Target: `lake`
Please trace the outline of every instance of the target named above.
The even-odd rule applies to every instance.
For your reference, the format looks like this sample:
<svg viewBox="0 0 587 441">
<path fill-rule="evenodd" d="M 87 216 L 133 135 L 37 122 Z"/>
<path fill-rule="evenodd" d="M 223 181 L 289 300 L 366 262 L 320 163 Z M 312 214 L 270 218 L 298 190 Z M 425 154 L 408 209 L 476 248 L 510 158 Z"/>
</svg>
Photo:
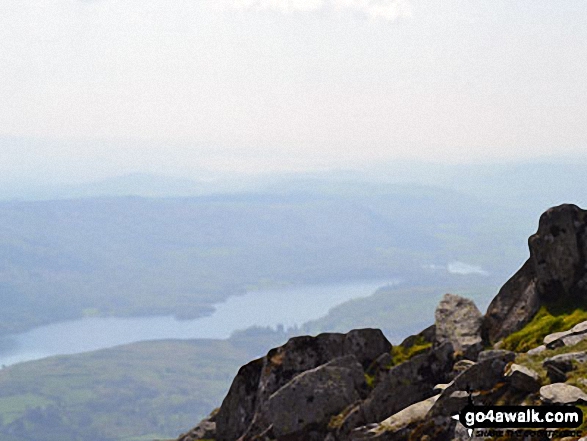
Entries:
<svg viewBox="0 0 587 441">
<path fill-rule="evenodd" d="M 288 328 L 326 315 L 331 308 L 350 299 L 369 296 L 382 286 L 398 283 L 396 279 L 324 285 L 312 285 L 290 288 L 256 291 L 239 296 L 231 297 L 224 302 L 215 305 L 215 311 L 212 315 L 192 320 L 179 320 L 172 316 L 157 316 L 130 318 L 95 317 L 57 323 L 36 328 L 24 333 L 4 337 L 0 346 L 5 349 L 0 353 L 0 365 L 8 365 L 55 355 L 85 352 L 145 340 L 210 338 L 223 339 L 228 338 L 233 331 L 244 329 L 255 325 L 276 327 L 282 325 Z"/>
</svg>

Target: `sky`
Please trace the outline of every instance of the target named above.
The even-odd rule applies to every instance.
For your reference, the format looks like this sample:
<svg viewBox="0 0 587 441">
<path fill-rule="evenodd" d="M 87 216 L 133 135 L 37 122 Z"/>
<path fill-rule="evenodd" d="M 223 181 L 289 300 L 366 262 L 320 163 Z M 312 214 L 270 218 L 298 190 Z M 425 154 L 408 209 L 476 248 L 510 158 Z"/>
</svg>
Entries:
<svg viewBox="0 0 587 441">
<path fill-rule="evenodd" d="M 276 170 L 301 170 L 355 166 L 390 160 L 411 159 L 454 163 L 534 158 L 548 154 L 587 154 L 587 4 L 582 0 L 558 2 L 537 0 L 448 1 L 410 0 L 115 0 L 1 0 L 0 11 L 0 173 L 5 180 L 34 176 L 89 178 L 138 171 L 179 174 L 203 168 L 255 173 Z"/>
</svg>

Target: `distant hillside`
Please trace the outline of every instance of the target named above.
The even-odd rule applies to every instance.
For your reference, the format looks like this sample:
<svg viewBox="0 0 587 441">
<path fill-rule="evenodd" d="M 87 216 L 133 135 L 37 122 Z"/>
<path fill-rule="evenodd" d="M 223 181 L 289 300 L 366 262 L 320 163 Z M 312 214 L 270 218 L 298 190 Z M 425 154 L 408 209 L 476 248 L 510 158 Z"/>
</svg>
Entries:
<svg viewBox="0 0 587 441">
<path fill-rule="evenodd" d="M 242 363 L 265 352 L 268 347 L 283 343 L 284 335 L 264 329 L 253 329 L 236 335 L 229 340 L 207 340 L 142 342 L 84 354 L 54 357 L 38 361 L 23 363 L 0 370 L 0 438 L 4 441 L 28 441 L 34 439 L 47 441 L 150 441 L 156 438 L 169 438 L 191 424 L 194 419 L 201 418 L 226 392 L 232 378 Z"/>
<path fill-rule="evenodd" d="M 483 267 L 496 281 L 521 259 L 525 244 L 510 214 L 455 192 L 419 186 L 391 186 L 375 191 L 369 186 L 356 185 L 351 192 L 348 187 L 316 188 L 312 192 L 294 189 L 284 194 L 261 194 L 251 193 L 185 198 L 140 198 L 136 197 L 0 202 L 0 298 L 4 307 L 0 310 L 0 334 L 26 329 L 44 323 L 89 315 L 120 315 L 174 314 L 184 317 L 195 317 L 209 312 L 212 304 L 248 289 L 288 285 L 397 277 L 420 280 L 427 272 L 423 266 L 445 266 L 455 260 Z"/>
</svg>

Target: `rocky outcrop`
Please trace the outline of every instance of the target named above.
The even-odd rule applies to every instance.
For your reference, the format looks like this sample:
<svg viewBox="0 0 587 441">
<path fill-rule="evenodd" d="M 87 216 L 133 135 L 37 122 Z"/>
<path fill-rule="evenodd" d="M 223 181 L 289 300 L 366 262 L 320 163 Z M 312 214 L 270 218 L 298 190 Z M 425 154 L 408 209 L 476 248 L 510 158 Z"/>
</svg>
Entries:
<svg viewBox="0 0 587 441">
<path fill-rule="evenodd" d="M 518 272 L 503 286 L 483 317 L 471 300 L 449 294 L 444 295 L 435 313 L 435 324 L 393 348 L 379 330 L 369 329 L 354 330 L 346 334 L 330 333 L 292 338 L 284 345 L 269 351 L 266 356 L 248 363 L 239 370 L 219 411 L 203 421 L 179 441 L 193 441 L 199 435 L 222 441 L 365 441 L 459 440 L 469 439 L 466 430 L 451 417 L 468 404 L 478 405 L 535 403 L 539 400 L 546 404 L 587 403 L 587 385 L 573 374 L 570 381 L 582 388 L 566 383 L 568 373 L 587 361 L 585 346 L 572 348 L 587 338 L 587 322 L 580 323 L 571 329 L 548 335 L 542 344 L 523 355 L 501 349 L 481 350 L 518 330 L 530 320 L 541 306 L 565 302 L 587 303 L 587 267 L 586 212 L 572 205 L 564 205 L 547 211 L 541 218 L 537 233 L 529 239 L 530 257 Z M 551 383 L 523 363 L 529 360 L 534 368 L 541 360 Z"/>
<path fill-rule="evenodd" d="M 267 402 L 266 409 L 266 419 L 271 425 L 271 431 L 274 437 L 278 439 L 295 436 L 298 440 L 304 438 L 304 432 L 312 431 L 317 434 L 326 433 L 327 426 L 332 416 L 342 411 L 348 404 L 356 401 L 365 396 L 366 387 L 363 369 L 354 356 L 350 355 L 342 359 L 337 359 L 327 364 L 305 372 L 297 376 L 271 396 Z M 306 437 L 311 438 L 311 434 Z"/>
<path fill-rule="evenodd" d="M 347 406 L 365 396 L 365 369 L 369 367 L 382 355 L 391 351 L 391 345 L 380 330 L 370 329 L 359 329 L 346 334 L 334 333 L 324 333 L 315 337 L 305 336 L 292 338 L 283 346 L 270 350 L 266 356 L 241 368 L 220 408 L 216 418 L 217 430 L 216 437 L 217 441 L 251 440 L 263 436 L 275 436 L 275 432 L 282 436 L 305 431 L 307 437 L 312 432 L 323 433 L 330 417 L 337 414 Z M 294 414 L 291 408 L 304 417 L 297 417 L 295 425 L 286 414 Z M 315 413 L 315 418 L 310 417 L 310 413 Z"/>
<path fill-rule="evenodd" d="M 483 346 L 481 333 L 482 329 L 482 315 L 472 300 L 457 295 L 449 294 L 445 294 L 435 311 L 435 338 L 437 343 L 440 344 L 447 342 L 451 343 L 455 352 L 463 354 L 466 358 L 474 359 L 481 350 Z"/>
<path fill-rule="evenodd" d="M 542 303 L 562 301 L 583 302 L 587 299 L 587 269 L 586 265 L 587 247 L 586 223 L 587 212 L 574 205 L 567 204 L 549 209 L 541 216 L 537 232 L 529 238 L 530 257 L 522 267 L 502 288 L 489 306 L 484 321 L 484 334 L 487 340 L 493 343 L 520 329 L 532 318 Z"/>
</svg>

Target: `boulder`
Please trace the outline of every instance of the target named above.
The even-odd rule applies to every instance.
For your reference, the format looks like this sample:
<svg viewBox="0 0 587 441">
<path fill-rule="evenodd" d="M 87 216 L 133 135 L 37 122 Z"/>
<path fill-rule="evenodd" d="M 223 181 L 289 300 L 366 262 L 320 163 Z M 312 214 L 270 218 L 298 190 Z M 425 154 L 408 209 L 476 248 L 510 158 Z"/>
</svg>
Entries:
<svg viewBox="0 0 587 441">
<path fill-rule="evenodd" d="M 563 383 L 555 383 L 553 384 L 547 385 L 540 388 L 540 397 L 542 401 L 548 404 L 582 404 L 587 403 L 587 394 L 577 387 Z"/>
<path fill-rule="evenodd" d="M 566 331 L 558 332 L 547 335 L 544 339 L 544 343 L 548 349 L 553 349 L 558 347 L 567 346 L 573 346 L 586 339 L 587 339 L 587 322 L 583 322 L 576 325 L 571 329 Z"/>
<path fill-rule="evenodd" d="M 560 206 L 551 208 L 541 215 L 537 233 L 529 238 L 530 256 L 536 276 L 536 289 L 542 301 L 565 300 L 574 297 L 578 298 L 583 296 L 585 290 L 583 285 L 585 273 L 585 259 L 587 248 L 585 233 L 586 212 L 574 205 L 565 204 Z"/>
<path fill-rule="evenodd" d="M 361 368 L 369 366 L 383 353 L 390 353 L 391 345 L 379 329 L 357 329 L 346 334 L 336 333 L 324 333 L 314 337 L 304 336 L 291 338 L 286 344 L 270 350 L 266 356 L 241 368 L 221 406 L 217 419 L 217 441 L 234 441 L 244 435 L 251 436 L 259 434 L 271 427 L 271 415 L 264 410 L 270 397 L 299 375 L 347 355 L 352 355 Z"/>
<path fill-rule="evenodd" d="M 433 387 L 440 382 L 448 381 L 453 366 L 453 348 L 451 343 L 447 342 L 426 353 L 420 354 L 390 369 L 386 379 L 378 384 L 361 406 L 364 419 L 363 424 L 379 422 L 400 411 L 410 405 L 428 398 L 433 395 Z"/>
<path fill-rule="evenodd" d="M 582 303 L 587 299 L 587 270 L 585 258 L 587 254 L 587 245 L 586 226 L 587 212 L 574 205 L 566 204 L 548 210 L 541 216 L 537 232 L 528 239 L 530 257 L 521 268 L 502 288 L 490 304 L 484 318 L 483 326 L 484 338 L 492 344 L 520 329 L 528 323 L 543 303 L 557 301 Z"/>
<path fill-rule="evenodd" d="M 413 404 L 386 419 L 380 423 L 373 426 L 365 426 L 355 429 L 351 434 L 350 440 L 368 440 L 389 441 L 403 439 L 412 426 L 421 422 L 425 419 L 428 412 L 438 397 L 437 395 Z"/>
<path fill-rule="evenodd" d="M 455 352 L 464 354 L 465 357 L 475 359 L 477 355 L 482 348 L 482 315 L 472 300 L 457 295 L 449 294 L 445 294 L 437 307 L 435 314 L 435 339 L 437 344 L 448 342 L 452 344 Z"/>
<path fill-rule="evenodd" d="M 506 351 L 502 354 L 487 358 L 475 364 L 457 376 L 448 387 L 443 390 L 439 398 L 429 412 L 430 417 L 442 416 L 449 417 L 456 411 L 461 411 L 463 401 L 457 402 L 471 392 L 471 397 L 476 396 L 480 398 L 483 402 L 474 404 L 481 404 L 486 405 L 491 404 L 495 395 L 493 392 L 500 392 L 499 386 L 505 384 L 505 367 L 514 360 L 515 356 L 513 352 Z"/>
<path fill-rule="evenodd" d="M 540 387 L 540 377 L 535 371 L 519 364 L 512 363 L 507 368 L 505 374 L 506 379 L 508 379 L 511 386 L 519 391 L 531 393 L 538 391 Z"/>
<path fill-rule="evenodd" d="M 566 381 L 566 373 L 574 369 L 573 363 L 583 363 L 587 362 L 587 351 L 575 352 L 561 354 L 548 358 L 543 361 L 543 366 L 546 370 L 549 378 L 553 383 Z"/>
<path fill-rule="evenodd" d="M 297 439 L 307 439 L 302 435 L 308 430 L 325 432 L 330 418 L 361 397 L 360 391 L 364 389 L 364 373 L 360 364 L 354 356 L 350 355 L 319 367 L 307 371 L 297 376 L 281 388 L 269 398 L 266 407 L 267 419 L 272 425 L 272 434 L 279 439 L 295 435 Z"/>
</svg>

